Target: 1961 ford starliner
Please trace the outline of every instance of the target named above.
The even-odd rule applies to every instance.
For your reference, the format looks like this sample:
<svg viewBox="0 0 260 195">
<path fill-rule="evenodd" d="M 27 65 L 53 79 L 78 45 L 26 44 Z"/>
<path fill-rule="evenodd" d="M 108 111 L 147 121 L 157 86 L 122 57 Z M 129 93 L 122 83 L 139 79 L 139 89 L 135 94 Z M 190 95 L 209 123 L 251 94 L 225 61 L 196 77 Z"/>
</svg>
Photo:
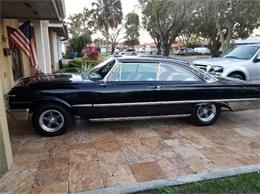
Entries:
<svg viewBox="0 0 260 195">
<path fill-rule="evenodd" d="M 219 117 L 222 109 L 231 110 L 230 103 L 237 102 L 254 101 L 260 99 L 260 85 L 232 79 L 214 77 L 206 73 L 184 61 L 172 58 L 154 57 L 115 57 L 108 59 L 95 67 L 86 74 L 67 74 L 47 75 L 30 77 L 22 79 L 9 93 L 9 105 L 10 109 L 27 109 L 32 115 L 33 126 L 40 133 L 44 135 L 58 135 L 64 133 L 71 124 L 74 114 L 89 120 L 135 119 L 157 117 L 190 117 L 195 124 L 204 126 L 213 124 Z"/>
</svg>

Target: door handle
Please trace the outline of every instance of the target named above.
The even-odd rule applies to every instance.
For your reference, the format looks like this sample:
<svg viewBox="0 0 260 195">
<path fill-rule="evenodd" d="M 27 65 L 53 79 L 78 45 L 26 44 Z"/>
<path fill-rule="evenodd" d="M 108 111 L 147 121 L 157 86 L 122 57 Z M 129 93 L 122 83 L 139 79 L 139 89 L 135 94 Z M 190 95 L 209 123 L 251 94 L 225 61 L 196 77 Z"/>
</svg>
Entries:
<svg viewBox="0 0 260 195">
<path fill-rule="evenodd" d="M 155 86 L 153 86 L 152 89 L 160 90 L 161 88 L 161 86 L 157 85 Z"/>
<path fill-rule="evenodd" d="M 102 86 L 106 86 L 106 82 L 101 81 L 100 83 L 99 81 L 99 85 Z"/>
</svg>

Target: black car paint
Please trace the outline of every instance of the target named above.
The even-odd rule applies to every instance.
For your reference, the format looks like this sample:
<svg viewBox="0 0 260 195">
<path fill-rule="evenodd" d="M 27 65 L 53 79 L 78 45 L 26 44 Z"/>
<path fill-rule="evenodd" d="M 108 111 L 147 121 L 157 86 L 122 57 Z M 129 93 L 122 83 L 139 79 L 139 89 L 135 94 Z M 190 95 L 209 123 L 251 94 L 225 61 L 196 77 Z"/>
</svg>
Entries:
<svg viewBox="0 0 260 195">
<path fill-rule="evenodd" d="M 260 98 L 260 85 L 248 83 L 242 81 L 232 80 L 225 78 L 220 78 L 215 82 L 207 82 L 203 80 L 195 82 L 153 81 L 139 81 L 107 82 L 84 80 L 80 75 L 68 74 L 63 74 L 59 75 L 47 75 L 25 78 L 9 92 L 9 104 L 11 109 L 23 109 L 28 108 L 32 111 L 40 104 L 46 102 L 55 102 L 63 105 L 72 111 L 73 113 L 85 118 L 129 117 L 134 116 L 144 116 L 165 115 L 184 114 L 191 113 L 193 107 L 195 103 L 186 102 L 192 100 L 201 100 L 206 102 L 210 100 L 252 98 Z M 133 57 L 117 59 L 122 63 L 127 62 L 152 62 L 161 63 L 165 62 L 184 67 L 189 70 L 189 64 L 183 61 L 179 60 L 164 58 L 156 58 Z M 169 101 L 184 101 L 179 104 L 149 104 L 152 102 L 167 102 Z M 119 104 L 122 103 L 146 103 L 148 104 L 134 105 L 112 106 L 108 104 Z M 100 107 L 95 105 L 104 104 Z"/>
</svg>

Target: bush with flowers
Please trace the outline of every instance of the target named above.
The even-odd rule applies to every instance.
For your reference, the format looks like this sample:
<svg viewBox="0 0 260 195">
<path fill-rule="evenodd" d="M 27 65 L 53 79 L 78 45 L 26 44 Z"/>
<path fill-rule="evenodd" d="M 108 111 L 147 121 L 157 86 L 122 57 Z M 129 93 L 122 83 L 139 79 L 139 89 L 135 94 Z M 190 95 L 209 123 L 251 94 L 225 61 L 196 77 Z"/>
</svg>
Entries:
<svg viewBox="0 0 260 195">
<path fill-rule="evenodd" d="M 84 59 L 85 58 L 91 60 L 98 60 L 100 54 L 95 44 L 88 44 L 82 51 Z"/>
</svg>

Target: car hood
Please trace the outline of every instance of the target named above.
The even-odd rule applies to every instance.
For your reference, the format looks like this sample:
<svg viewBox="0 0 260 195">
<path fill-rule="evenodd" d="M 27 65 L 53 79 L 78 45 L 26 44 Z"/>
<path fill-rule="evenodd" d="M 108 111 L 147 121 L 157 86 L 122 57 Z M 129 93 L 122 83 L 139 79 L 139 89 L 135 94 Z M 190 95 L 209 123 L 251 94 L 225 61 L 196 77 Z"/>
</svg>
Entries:
<svg viewBox="0 0 260 195">
<path fill-rule="evenodd" d="M 222 58 L 210 58 L 206 59 L 196 60 L 192 63 L 195 65 L 211 65 L 215 66 L 213 65 L 221 66 L 230 65 L 230 63 L 239 63 L 244 62 L 244 60 L 236 59 L 229 58 L 225 58 L 221 57 Z"/>
<path fill-rule="evenodd" d="M 80 82 L 84 82 L 84 81 L 83 77 L 79 74 L 48 74 L 46 75 L 38 75 L 24 78 L 19 80 L 19 81 L 16 86 L 29 86 L 39 84 L 53 84 L 55 83 L 60 84 L 64 84 Z"/>
</svg>

